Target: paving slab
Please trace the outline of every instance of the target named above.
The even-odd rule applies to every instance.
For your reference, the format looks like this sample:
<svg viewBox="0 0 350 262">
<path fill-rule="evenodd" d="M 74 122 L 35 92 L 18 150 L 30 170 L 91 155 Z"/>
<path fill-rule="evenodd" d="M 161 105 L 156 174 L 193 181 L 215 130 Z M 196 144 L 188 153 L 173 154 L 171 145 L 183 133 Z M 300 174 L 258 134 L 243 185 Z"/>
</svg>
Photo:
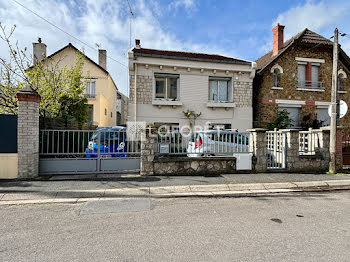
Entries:
<svg viewBox="0 0 350 262">
<path fill-rule="evenodd" d="M 165 187 L 151 187 L 150 190 L 150 194 L 159 194 L 176 193 L 186 193 L 191 192 L 191 190 L 190 186 L 169 186 Z"/>
<path fill-rule="evenodd" d="M 295 188 L 298 186 L 294 183 L 290 183 L 286 182 L 284 183 L 264 183 L 263 186 L 267 189 L 278 189 L 282 188 L 284 189 Z"/>
<path fill-rule="evenodd" d="M 147 187 L 141 187 L 139 188 L 122 188 L 110 189 L 106 189 L 104 192 L 104 197 L 110 197 L 127 196 L 133 196 L 148 195 L 149 193 L 149 188 Z"/>
<path fill-rule="evenodd" d="M 189 186 L 192 192 L 203 192 L 210 191 L 227 191 L 231 189 L 225 184 L 221 184 L 223 185 L 193 185 Z"/>
<path fill-rule="evenodd" d="M 326 182 L 322 181 L 306 181 L 304 182 L 293 182 L 299 187 L 328 187 L 328 184 Z"/>
<path fill-rule="evenodd" d="M 327 183 L 330 186 L 350 186 L 350 181 L 348 180 L 328 180 L 323 182 Z"/>
<path fill-rule="evenodd" d="M 26 192 L 24 193 L 10 193 L 4 194 L 2 198 L 1 197 L 1 201 L 6 201 L 23 200 L 42 199 L 53 199 L 55 198 L 57 193 L 55 192 L 36 192 L 30 193 Z"/>
<path fill-rule="evenodd" d="M 228 184 L 229 189 L 233 191 L 244 190 L 265 190 L 265 188 L 263 184 L 261 183 L 252 183 L 250 184 Z"/>
</svg>

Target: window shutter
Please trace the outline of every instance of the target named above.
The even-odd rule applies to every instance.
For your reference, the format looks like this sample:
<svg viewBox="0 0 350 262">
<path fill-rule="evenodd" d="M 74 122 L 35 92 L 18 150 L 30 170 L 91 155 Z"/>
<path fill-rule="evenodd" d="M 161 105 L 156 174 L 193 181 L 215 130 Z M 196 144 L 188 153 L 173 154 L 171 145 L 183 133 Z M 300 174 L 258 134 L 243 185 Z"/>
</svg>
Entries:
<svg viewBox="0 0 350 262">
<path fill-rule="evenodd" d="M 307 62 L 305 73 L 305 80 L 306 84 L 305 85 L 309 87 L 311 86 L 312 77 L 311 76 L 311 70 L 312 64 L 311 62 Z"/>
</svg>

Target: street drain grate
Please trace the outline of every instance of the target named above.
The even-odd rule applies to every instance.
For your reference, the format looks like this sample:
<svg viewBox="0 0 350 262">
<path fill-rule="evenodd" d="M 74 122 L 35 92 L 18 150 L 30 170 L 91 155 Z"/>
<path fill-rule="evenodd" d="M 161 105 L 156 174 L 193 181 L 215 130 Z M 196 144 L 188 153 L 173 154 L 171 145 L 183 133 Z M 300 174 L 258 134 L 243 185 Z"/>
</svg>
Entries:
<svg viewBox="0 0 350 262">
<path fill-rule="evenodd" d="M 117 213 L 128 212 L 134 212 L 147 211 L 151 210 L 152 203 L 150 199 L 118 199 L 114 200 L 104 200 L 87 202 L 81 206 L 78 210 L 78 215 L 101 214 Z"/>
</svg>

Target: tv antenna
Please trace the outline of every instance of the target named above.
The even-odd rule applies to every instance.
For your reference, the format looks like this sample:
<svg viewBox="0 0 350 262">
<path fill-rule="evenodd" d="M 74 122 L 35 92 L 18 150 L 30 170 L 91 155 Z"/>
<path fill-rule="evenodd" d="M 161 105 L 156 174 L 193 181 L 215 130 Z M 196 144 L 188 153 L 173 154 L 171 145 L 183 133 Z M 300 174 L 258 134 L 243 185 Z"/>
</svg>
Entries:
<svg viewBox="0 0 350 262">
<path fill-rule="evenodd" d="M 131 5 L 129 0 L 127 0 L 128 5 L 129 9 L 130 16 L 129 21 L 130 25 L 129 23 L 129 48 L 131 48 L 131 43 L 132 27 L 132 20 L 134 17 L 134 12 L 132 10 Z"/>
</svg>

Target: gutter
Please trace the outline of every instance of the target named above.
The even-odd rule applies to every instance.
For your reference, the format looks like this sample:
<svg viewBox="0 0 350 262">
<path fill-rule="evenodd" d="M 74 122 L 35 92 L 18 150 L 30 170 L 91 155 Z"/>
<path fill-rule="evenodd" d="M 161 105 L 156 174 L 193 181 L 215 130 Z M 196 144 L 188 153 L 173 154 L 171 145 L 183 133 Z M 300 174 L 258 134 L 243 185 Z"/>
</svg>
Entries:
<svg viewBox="0 0 350 262">
<path fill-rule="evenodd" d="M 134 51 L 134 56 L 136 57 L 138 56 L 143 57 L 162 58 L 172 59 L 181 60 L 195 61 L 208 62 L 222 63 L 231 64 L 248 65 L 252 62 L 244 61 L 234 61 L 220 60 L 212 59 L 196 58 L 192 58 L 179 56 L 175 56 L 159 55 L 153 54 L 135 53 Z"/>
</svg>

